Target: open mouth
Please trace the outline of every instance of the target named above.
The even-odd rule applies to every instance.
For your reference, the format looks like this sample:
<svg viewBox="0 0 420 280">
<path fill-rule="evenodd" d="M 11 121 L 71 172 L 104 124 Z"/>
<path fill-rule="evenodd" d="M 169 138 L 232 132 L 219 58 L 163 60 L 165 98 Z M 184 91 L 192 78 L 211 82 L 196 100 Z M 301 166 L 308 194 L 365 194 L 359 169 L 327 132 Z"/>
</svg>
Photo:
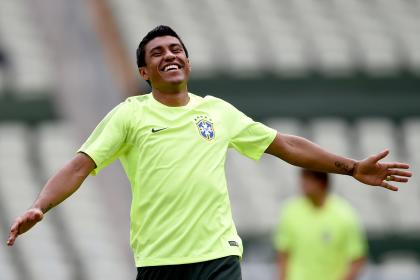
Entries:
<svg viewBox="0 0 420 280">
<path fill-rule="evenodd" d="M 182 68 L 181 67 L 179 64 L 169 64 L 167 65 L 162 68 L 161 67 L 161 71 L 165 72 L 176 71 Z"/>
</svg>

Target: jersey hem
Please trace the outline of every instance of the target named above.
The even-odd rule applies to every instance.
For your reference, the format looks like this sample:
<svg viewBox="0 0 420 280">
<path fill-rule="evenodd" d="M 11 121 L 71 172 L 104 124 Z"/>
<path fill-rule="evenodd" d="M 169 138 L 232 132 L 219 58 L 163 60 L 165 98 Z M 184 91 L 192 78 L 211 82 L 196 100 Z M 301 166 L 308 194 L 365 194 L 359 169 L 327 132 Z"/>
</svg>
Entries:
<svg viewBox="0 0 420 280">
<path fill-rule="evenodd" d="M 172 265 L 185 264 L 202 262 L 221 258 L 229 256 L 237 256 L 241 259 L 242 258 L 242 254 L 238 253 L 226 252 L 225 253 L 221 253 L 211 254 L 205 256 L 195 257 L 183 257 L 185 258 L 180 257 L 172 258 L 156 259 L 140 260 L 136 258 L 135 257 L 135 261 L 136 267 L 160 266 L 163 265 Z"/>
</svg>

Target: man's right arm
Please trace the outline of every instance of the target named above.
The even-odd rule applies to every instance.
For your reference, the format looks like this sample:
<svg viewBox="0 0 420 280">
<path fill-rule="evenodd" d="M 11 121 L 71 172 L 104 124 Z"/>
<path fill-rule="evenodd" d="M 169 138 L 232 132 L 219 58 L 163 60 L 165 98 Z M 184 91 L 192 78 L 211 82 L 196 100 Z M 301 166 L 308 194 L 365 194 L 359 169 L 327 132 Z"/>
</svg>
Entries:
<svg viewBox="0 0 420 280">
<path fill-rule="evenodd" d="M 12 246 L 19 235 L 24 233 L 30 229 L 37 223 L 43 219 L 43 215 L 51 209 L 59 204 L 67 198 L 77 190 L 86 178 L 96 167 L 95 162 L 87 155 L 83 153 L 79 153 L 52 177 L 48 181 L 40 193 L 33 206 L 15 220 L 10 230 L 9 238 L 7 242 L 8 246 Z"/>
<path fill-rule="evenodd" d="M 288 255 L 286 252 L 282 252 L 280 251 L 277 256 L 277 262 L 278 266 L 279 278 L 281 280 L 286 280 L 287 267 L 288 259 Z"/>
</svg>

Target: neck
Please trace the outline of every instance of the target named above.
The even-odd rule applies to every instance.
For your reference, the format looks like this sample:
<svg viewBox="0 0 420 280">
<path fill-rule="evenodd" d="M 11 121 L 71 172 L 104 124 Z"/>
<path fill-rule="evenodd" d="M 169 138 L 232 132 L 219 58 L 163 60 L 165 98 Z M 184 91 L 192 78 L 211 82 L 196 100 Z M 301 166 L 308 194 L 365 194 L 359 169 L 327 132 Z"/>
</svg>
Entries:
<svg viewBox="0 0 420 280">
<path fill-rule="evenodd" d="M 308 198 L 311 202 L 316 208 L 322 208 L 324 206 L 327 196 L 327 194 L 325 193 L 321 193 L 319 194 L 308 196 Z"/>
<path fill-rule="evenodd" d="M 153 97 L 158 101 L 163 104 L 172 107 L 183 106 L 187 105 L 189 101 L 189 97 L 187 88 L 185 87 L 184 89 L 180 90 L 162 90 L 154 88 L 152 90 Z"/>
</svg>

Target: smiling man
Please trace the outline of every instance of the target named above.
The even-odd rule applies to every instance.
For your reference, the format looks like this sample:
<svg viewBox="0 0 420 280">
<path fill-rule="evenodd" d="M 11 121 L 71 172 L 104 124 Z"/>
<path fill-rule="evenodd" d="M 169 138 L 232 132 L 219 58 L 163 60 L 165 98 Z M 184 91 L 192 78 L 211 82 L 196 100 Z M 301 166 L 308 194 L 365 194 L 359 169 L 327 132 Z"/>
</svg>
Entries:
<svg viewBox="0 0 420 280">
<path fill-rule="evenodd" d="M 33 206 L 18 218 L 12 225 L 8 244 L 13 245 L 17 237 L 42 220 L 44 214 L 76 191 L 89 174 L 94 175 L 117 158 L 121 161 L 132 187 L 131 226 L 131 243 L 138 272 L 137 279 L 182 280 L 210 279 L 219 280 L 225 279 L 234 280 L 241 279 L 240 260 L 242 253 L 242 243 L 232 219 L 224 168 L 227 150 L 231 147 L 247 157 L 258 160 L 264 152 L 275 156 L 291 164 L 311 169 L 348 175 L 366 184 L 398 190 L 387 181 L 406 182 L 412 173 L 401 169 L 409 169 L 408 165 L 401 163 L 379 163 L 389 152 L 385 151 L 360 161 L 353 160 L 329 153 L 306 139 L 281 133 L 249 118 L 230 104 L 218 98 L 210 96 L 201 97 L 188 92 L 187 83 L 191 69 L 187 49 L 178 35 L 168 26 L 158 26 L 147 34 L 140 43 L 137 52 L 137 62 L 140 74 L 153 87 L 150 94 L 131 97 L 114 108 L 99 124 L 72 160 L 47 182 Z"/>
</svg>

